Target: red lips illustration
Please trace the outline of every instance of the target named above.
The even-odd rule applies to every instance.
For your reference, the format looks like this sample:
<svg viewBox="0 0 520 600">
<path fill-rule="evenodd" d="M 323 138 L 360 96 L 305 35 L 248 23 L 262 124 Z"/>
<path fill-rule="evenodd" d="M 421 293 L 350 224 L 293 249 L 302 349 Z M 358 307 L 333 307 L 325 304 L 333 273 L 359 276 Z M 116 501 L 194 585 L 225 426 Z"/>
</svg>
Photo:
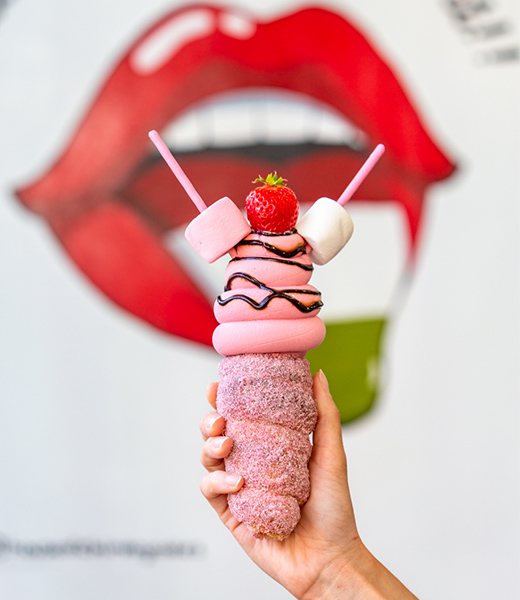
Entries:
<svg viewBox="0 0 520 600">
<path fill-rule="evenodd" d="M 48 172 L 36 182 L 17 191 L 17 196 L 28 208 L 44 217 L 70 257 L 99 289 L 121 307 L 167 333 L 210 346 L 215 322 L 211 304 L 177 256 L 165 248 L 166 233 L 190 221 L 197 212 L 151 146 L 146 133 L 151 129 L 162 130 L 194 105 L 220 93 L 250 88 L 289 90 L 328 106 L 364 132 L 368 146 L 362 151 L 338 145 L 307 143 L 270 152 L 263 148 L 227 147 L 175 154 L 207 203 L 227 195 L 242 204 L 254 176 L 276 170 L 283 173 L 302 202 L 312 202 L 320 196 L 337 197 L 378 141 L 388 148 L 374 173 L 363 183 L 355 197 L 377 202 L 391 199 L 402 204 L 408 217 L 413 250 L 418 231 L 427 186 L 449 176 L 455 168 L 426 130 L 418 112 L 392 70 L 365 37 L 342 16 L 321 8 L 307 8 L 271 21 L 258 21 L 237 10 L 206 5 L 192 5 L 171 12 L 145 32 L 129 49 L 108 78 L 60 158 Z"/>
</svg>

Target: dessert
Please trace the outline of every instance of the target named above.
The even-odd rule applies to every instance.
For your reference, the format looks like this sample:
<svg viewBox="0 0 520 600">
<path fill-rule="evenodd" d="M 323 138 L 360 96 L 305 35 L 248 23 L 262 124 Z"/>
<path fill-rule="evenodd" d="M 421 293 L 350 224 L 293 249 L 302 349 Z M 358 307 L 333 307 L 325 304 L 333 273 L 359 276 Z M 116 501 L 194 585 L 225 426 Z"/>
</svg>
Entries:
<svg viewBox="0 0 520 600">
<path fill-rule="evenodd" d="M 233 449 L 225 461 L 227 471 L 239 473 L 244 477 L 244 487 L 228 498 L 230 510 L 239 521 L 246 523 L 254 536 L 283 540 L 294 530 L 300 518 L 300 508 L 307 500 L 311 491 L 307 466 L 311 452 L 309 437 L 316 425 L 317 412 L 312 390 L 312 379 L 305 353 L 321 343 L 325 335 L 325 326 L 317 315 L 322 305 L 320 291 L 308 284 L 314 267 L 307 253 L 305 240 L 294 230 L 299 210 L 295 196 L 279 179 L 268 176 L 265 186 L 253 191 L 246 201 L 248 220 L 257 230 L 248 235 L 233 248 L 226 272 L 226 287 L 215 303 L 214 312 L 219 323 L 213 335 L 214 348 L 224 357 L 219 366 L 220 379 L 217 397 L 217 410 L 226 420 L 226 435 L 233 439 Z M 264 194 L 267 188 L 276 200 L 272 210 L 264 210 L 263 198 L 250 198 Z"/>
<path fill-rule="evenodd" d="M 317 411 L 312 389 L 312 378 L 305 353 L 323 342 L 326 327 L 318 316 L 322 304 L 320 292 L 309 283 L 314 263 L 325 264 L 343 248 L 353 232 L 352 220 L 343 206 L 382 154 L 384 147 L 378 146 L 337 202 L 327 198 L 319 199 L 297 224 L 299 208 L 295 195 L 276 173 L 258 181 L 264 184 L 251 192 L 245 202 L 249 223 L 229 198 L 222 198 L 207 208 L 156 132 L 151 132 L 150 137 L 201 212 L 187 227 L 186 237 L 197 252 L 210 263 L 227 253 L 231 256 L 226 272 L 226 286 L 215 302 L 214 313 L 219 324 L 213 333 L 213 346 L 223 357 L 219 367 L 220 380 L 217 396 L 217 410 L 226 420 L 226 435 L 233 440 L 233 449 L 225 461 L 226 471 L 242 474 L 244 486 L 228 498 L 230 510 L 237 519 L 246 524 L 255 537 L 283 540 L 295 529 L 300 517 L 300 509 L 310 495 L 308 464 L 312 448 L 309 437 L 316 425 Z"/>
</svg>

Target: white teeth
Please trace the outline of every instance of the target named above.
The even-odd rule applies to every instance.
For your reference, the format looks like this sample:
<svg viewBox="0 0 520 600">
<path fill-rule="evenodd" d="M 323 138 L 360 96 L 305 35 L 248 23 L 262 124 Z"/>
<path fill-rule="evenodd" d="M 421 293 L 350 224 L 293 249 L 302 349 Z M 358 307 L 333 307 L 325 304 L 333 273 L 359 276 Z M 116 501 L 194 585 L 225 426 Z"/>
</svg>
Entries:
<svg viewBox="0 0 520 600">
<path fill-rule="evenodd" d="M 337 112 L 325 105 L 300 94 L 278 90 L 253 89 L 251 90 L 225 93 L 199 103 L 182 115 L 161 133 L 165 141 L 174 151 L 186 151 L 207 148 L 219 148 L 268 144 L 275 145 L 309 143 L 339 145 L 361 150 L 367 145 L 366 135 Z"/>
</svg>

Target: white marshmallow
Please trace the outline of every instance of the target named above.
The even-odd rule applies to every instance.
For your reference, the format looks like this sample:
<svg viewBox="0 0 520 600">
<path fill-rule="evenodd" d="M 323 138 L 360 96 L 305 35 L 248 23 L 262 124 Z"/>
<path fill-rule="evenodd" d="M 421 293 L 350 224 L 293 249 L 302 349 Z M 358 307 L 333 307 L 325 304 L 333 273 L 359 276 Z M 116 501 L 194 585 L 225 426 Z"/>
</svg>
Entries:
<svg viewBox="0 0 520 600">
<path fill-rule="evenodd" d="M 296 227 L 298 232 L 313 249 L 309 254 L 312 261 L 318 265 L 324 265 L 334 257 L 346 244 L 352 235 L 354 227 L 350 215 L 342 206 L 332 199 L 324 197 L 316 201 L 299 221 Z"/>
<path fill-rule="evenodd" d="M 228 197 L 224 197 L 214 203 L 192 220 L 186 229 L 185 236 L 194 249 L 210 264 L 231 250 L 234 246 L 251 232 L 251 228 L 238 208 Z"/>
</svg>

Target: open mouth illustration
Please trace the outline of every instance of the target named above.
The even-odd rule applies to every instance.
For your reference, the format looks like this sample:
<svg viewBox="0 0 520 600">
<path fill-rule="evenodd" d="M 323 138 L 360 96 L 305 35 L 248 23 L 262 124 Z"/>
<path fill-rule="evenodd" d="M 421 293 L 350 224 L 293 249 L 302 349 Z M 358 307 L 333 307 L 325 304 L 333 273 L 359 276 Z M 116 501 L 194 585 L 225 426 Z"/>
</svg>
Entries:
<svg viewBox="0 0 520 600">
<path fill-rule="evenodd" d="M 409 230 L 409 256 L 413 255 L 427 187 L 449 176 L 455 167 L 434 142 L 395 74 L 363 35 L 342 16 L 321 8 L 307 8 L 271 21 L 259 21 L 235 9 L 203 5 L 193 5 L 171 12 L 145 32 L 128 50 L 105 83 L 63 153 L 51 169 L 35 183 L 16 191 L 20 201 L 45 218 L 70 257 L 102 292 L 121 307 L 167 333 L 210 346 L 215 322 L 211 303 L 185 261 L 168 247 L 168 236 L 195 216 L 196 210 L 148 141 L 147 131 L 158 129 L 207 203 L 229 195 L 241 208 L 255 176 L 276 170 L 282 173 L 302 203 L 309 203 L 321 196 L 338 197 L 378 141 L 388 148 L 374 173 L 364 182 L 354 198 L 372 202 L 396 202 L 404 209 Z M 355 334 L 371 338 L 361 362 L 365 373 L 371 357 L 377 356 L 383 321 L 375 320 Z M 364 406 L 375 394 L 366 383 Z M 345 378 L 354 376 L 343 370 Z"/>
</svg>

